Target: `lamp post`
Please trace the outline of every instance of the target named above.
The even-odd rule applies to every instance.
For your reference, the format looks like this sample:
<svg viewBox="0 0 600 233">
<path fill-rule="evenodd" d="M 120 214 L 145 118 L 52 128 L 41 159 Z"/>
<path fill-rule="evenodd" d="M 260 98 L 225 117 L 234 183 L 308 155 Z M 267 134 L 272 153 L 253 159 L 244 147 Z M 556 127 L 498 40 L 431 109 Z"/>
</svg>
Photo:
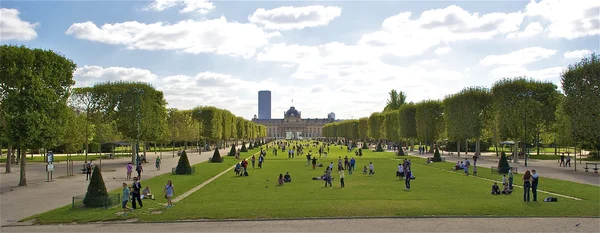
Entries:
<svg viewBox="0 0 600 233">
<path fill-rule="evenodd" d="M 524 137 L 523 141 L 524 141 L 523 145 L 523 149 L 525 161 L 525 167 L 529 166 L 528 165 L 528 161 L 527 144 L 527 108 L 528 104 L 527 100 L 532 97 L 533 93 L 531 90 L 526 91 L 528 92 L 523 93 L 519 93 L 518 96 L 519 98 L 523 98 L 525 102 L 524 113 Z M 518 157 L 518 153 L 516 156 Z"/>
</svg>

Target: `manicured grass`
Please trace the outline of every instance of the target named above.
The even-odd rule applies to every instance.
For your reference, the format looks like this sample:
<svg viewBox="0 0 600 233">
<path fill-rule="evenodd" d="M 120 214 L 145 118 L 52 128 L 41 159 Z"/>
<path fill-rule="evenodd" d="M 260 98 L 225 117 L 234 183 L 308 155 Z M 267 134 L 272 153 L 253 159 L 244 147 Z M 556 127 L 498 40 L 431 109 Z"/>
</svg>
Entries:
<svg viewBox="0 0 600 233">
<path fill-rule="evenodd" d="M 149 186 L 154 195 L 156 200 L 143 200 L 144 207 L 125 217 L 115 213 L 122 211 L 120 204 L 107 209 L 102 208 L 94 209 L 90 209 L 78 208 L 72 209 L 70 204 L 63 207 L 23 219 L 22 221 L 33 219 L 38 223 L 42 224 L 65 223 L 77 222 L 79 223 L 101 221 L 121 220 L 131 218 L 140 218 L 146 216 L 150 216 L 152 211 L 164 211 L 166 200 L 162 195 L 164 187 L 168 180 L 172 180 L 175 187 L 175 192 L 176 196 L 181 194 L 195 187 L 238 162 L 232 157 L 228 156 L 224 156 L 224 163 L 209 163 L 205 162 L 194 165 L 195 169 L 195 173 L 191 175 L 175 175 L 167 174 L 141 181 L 142 186 Z M 250 156 L 258 151 L 258 149 L 253 149 L 246 153 L 242 153 L 242 157 Z M 122 188 L 110 191 L 110 193 L 122 193 Z M 164 167 L 163 169 L 171 170 L 171 168 Z M 129 186 L 133 181 L 128 181 Z M 69 195 L 80 195 L 78 194 L 66 194 Z M 131 208 L 131 201 L 129 205 Z"/>
<path fill-rule="evenodd" d="M 546 178 L 541 177 L 539 189 L 584 199 L 579 201 L 559 197 L 559 202 L 547 203 L 542 201 L 548 194 L 538 193 L 538 202 L 526 203 L 522 201 L 523 190 L 516 187 L 512 195 L 493 196 L 489 194 L 493 182 L 450 171 L 454 164 L 445 162 L 426 165 L 423 159 L 405 156 L 399 157 L 387 152 L 375 153 L 364 149 L 364 157 L 356 157 L 357 161 L 356 171 L 351 175 L 346 174 L 346 188 L 340 188 L 339 176 L 335 171 L 332 175 L 334 187 L 323 187 L 325 182 L 312 180 L 312 177 L 321 176 L 326 168 L 321 167 L 314 170 L 306 164 L 306 158 L 302 156 L 289 160 L 286 153 L 280 151 L 278 156 L 272 156 L 270 148 L 263 169 L 249 169 L 249 177 L 236 177 L 232 172 L 224 175 L 176 204 L 174 208 L 166 209 L 158 204 L 149 207 L 164 211 L 160 214 L 150 214 L 150 210 L 143 210 L 130 216 L 143 221 L 165 221 L 191 219 L 243 219 L 378 216 L 599 216 L 600 187 Z M 123 219 L 115 214 L 118 210 L 114 208 L 101 216 L 90 216 L 89 210 L 67 211 L 53 214 L 47 213 L 38 216 L 38 220 L 43 223 L 80 221 L 78 222 Z M 411 182 L 411 191 L 404 190 L 404 182 L 394 176 L 400 159 L 411 158 L 416 179 Z M 328 159 L 320 158 L 318 162 L 326 166 L 332 161 L 337 168 L 337 157 L 353 157 L 355 153 L 350 153 L 332 145 Z M 294 181 L 281 186 L 276 185 L 278 175 L 289 171 Z M 489 168 L 480 167 L 478 176 L 499 180 L 501 176 L 491 173 Z M 376 174 L 372 176 L 362 175 L 362 167 L 373 161 Z M 164 185 L 165 177 L 161 177 L 157 187 Z M 520 174 L 515 176 L 515 183 L 519 184 Z M 178 184 L 184 181 L 176 181 L 175 186 L 181 194 Z M 59 220 L 54 216 L 69 214 Z M 214 166 L 213 175 L 221 172 Z M 190 181 L 198 185 L 201 181 Z M 228 167 L 223 165 L 221 171 Z"/>
</svg>

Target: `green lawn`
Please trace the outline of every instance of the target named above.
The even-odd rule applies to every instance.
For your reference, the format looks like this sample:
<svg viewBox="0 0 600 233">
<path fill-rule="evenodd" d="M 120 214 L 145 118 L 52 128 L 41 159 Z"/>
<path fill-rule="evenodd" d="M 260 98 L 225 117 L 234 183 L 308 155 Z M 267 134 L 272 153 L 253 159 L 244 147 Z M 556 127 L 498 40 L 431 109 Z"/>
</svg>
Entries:
<svg viewBox="0 0 600 233">
<path fill-rule="evenodd" d="M 313 169 L 307 165 L 304 157 L 289 159 L 281 151 L 278 157 L 272 156 L 270 150 L 263 169 L 249 169 L 249 177 L 235 177 L 233 172 L 226 174 L 179 202 L 171 209 L 166 209 L 158 204 L 151 205 L 127 217 L 136 218 L 140 221 L 165 221 L 189 219 L 244 219 L 373 216 L 599 216 L 600 187 L 545 178 L 541 178 L 539 189 L 584 199 L 579 201 L 559 197 L 559 201 L 554 203 L 546 203 L 542 201 L 548 194 L 538 193 L 538 203 L 526 203 L 522 202 L 522 189 L 516 188 L 512 195 L 493 196 L 489 194 L 492 182 L 471 176 L 467 177 L 458 172 L 450 172 L 453 163 L 424 164 L 424 160 L 413 157 L 397 157 L 390 153 L 376 153 L 364 150 L 365 156 L 357 158 L 357 171 L 352 175 L 346 175 L 346 188 L 339 188 L 339 174 L 334 173 L 333 187 L 323 187 L 325 182 L 312 180 L 311 177 L 323 175 L 324 168 Z M 106 210 L 72 210 L 62 208 L 37 216 L 39 223 L 82 222 L 125 219 L 116 215 L 117 208 Z M 410 158 L 413 162 L 413 171 L 416 177 L 409 192 L 404 190 L 404 183 L 394 176 L 400 158 Z M 177 193 L 182 193 L 179 184 L 183 182 L 191 182 L 190 187 L 194 186 L 225 169 L 228 165 L 201 164 L 197 169 L 206 171 L 206 175 L 175 182 Z M 328 159 L 322 158 L 318 161 L 326 166 L 330 162 L 337 164 L 337 156 L 345 156 L 346 152 L 338 147 L 331 147 L 331 152 Z M 276 185 L 277 175 L 290 171 L 294 181 L 281 186 Z M 373 161 L 376 173 L 372 178 L 362 174 L 362 167 Z M 479 176 L 499 180 L 501 176 L 491 173 L 489 169 L 480 168 Z M 156 186 L 161 187 L 169 176 L 156 178 Z M 151 214 L 149 208 L 160 209 L 161 214 Z M 235 164 L 229 159 L 227 164 Z"/>
</svg>

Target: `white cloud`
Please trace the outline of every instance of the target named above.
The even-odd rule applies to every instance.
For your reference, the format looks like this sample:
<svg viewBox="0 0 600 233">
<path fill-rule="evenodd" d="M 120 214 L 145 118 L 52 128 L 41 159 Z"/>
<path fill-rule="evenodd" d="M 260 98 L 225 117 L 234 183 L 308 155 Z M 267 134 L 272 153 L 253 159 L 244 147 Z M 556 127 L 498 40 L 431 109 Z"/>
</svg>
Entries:
<svg viewBox="0 0 600 233">
<path fill-rule="evenodd" d="M 579 59 L 587 56 L 593 53 L 589 50 L 575 50 L 573 51 L 568 51 L 564 53 L 564 58 L 571 59 Z"/>
<path fill-rule="evenodd" d="M 104 24 L 99 28 L 93 22 L 74 23 L 65 33 L 76 37 L 76 38 L 116 45 L 125 45 L 129 49 L 152 50 L 172 50 L 195 54 L 204 53 L 213 53 L 234 56 L 251 57 L 256 53 L 256 48 L 268 44 L 272 37 L 281 35 L 277 32 L 268 33 L 255 25 L 235 22 L 228 22 L 224 16 L 217 19 L 200 21 L 190 20 L 181 21 L 174 24 L 160 23 L 147 24 L 134 21 L 112 24 Z"/>
<path fill-rule="evenodd" d="M 330 6 L 315 5 L 313 6 L 298 7 L 286 6 L 268 10 L 261 8 L 257 9 L 253 14 L 248 17 L 249 21 L 255 24 L 259 24 L 268 29 L 281 30 L 286 30 L 301 29 L 311 27 L 324 26 L 329 24 L 334 19 L 341 15 L 341 8 Z"/>
<path fill-rule="evenodd" d="M 539 22 L 534 22 L 532 23 L 531 23 L 525 28 L 523 32 L 514 32 L 507 35 L 508 38 L 522 38 L 531 37 L 540 34 L 544 30 L 542 26 Z"/>
<path fill-rule="evenodd" d="M 546 79 L 554 79 L 559 78 L 564 68 L 565 67 L 555 67 L 547 68 L 539 70 L 529 70 L 523 67 L 517 66 L 508 66 L 506 67 L 501 67 L 494 69 L 490 71 L 490 75 L 494 78 L 505 78 L 524 77 L 528 77 L 545 80 Z"/>
<path fill-rule="evenodd" d="M 16 40 L 23 41 L 28 41 L 37 38 L 37 34 L 35 29 L 40 23 L 32 23 L 25 21 L 21 20 L 19 16 L 20 12 L 16 9 L 0 8 L 0 41 Z"/>
<path fill-rule="evenodd" d="M 113 81 L 131 81 L 152 82 L 156 80 L 158 77 L 149 71 L 144 69 L 134 68 L 112 67 L 105 68 L 97 66 L 90 66 L 86 65 L 82 67 L 78 67 L 74 73 L 76 84 L 75 86 L 78 87 L 91 86 L 98 82 Z"/>
<path fill-rule="evenodd" d="M 358 44 L 366 44 L 377 46 L 385 47 L 385 53 L 401 56 L 406 56 L 419 55 L 429 48 L 443 43 L 468 40 L 485 40 L 493 38 L 500 35 L 504 35 L 518 30 L 524 16 L 521 12 L 507 13 L 491 13 L 481 15 L 477 13 L 471 13 L 455 5 L 451 5 L 443 9 L 436 9 L 423 12 L 417 19 L 411 19 L 412 12 L 404 12 L 394 16 L 385 19 L 379 31 L 363 35 Z"/>
<path fill-rule="evenodd" d="M 511 53 L 500 55 L 489 55 L 482 59 L 479 63 L 484 66 L 497 65 L 522 65 L 537 61 L 546 58 L 550 57 L 556 54 L 558 52 L 555 50 L 542 48 L 540 47 L 531 47 L 511 52 Z"/>
<path fill-rule="evenodd" d="M 569 1 L 563 0 L 543 0 L 538 2 L 532 1 L 527 5 L 525 13 L 530 16 L 541 16 L 550 21 L 550 25 L 548 26 L 549 36 L 569 39 L 573 39 L 586 36 L 599 35 L 600 33 L 600 5 L 597 1 L 589 0 L 573 0 Z"/>
<path fill-rule="evenodd" d="M 209 12 L 215 8 L 214 3 L 204 0 L 154 0 L 153 2 L 144 8 L 145 10 L 158 11 L 163 11 L 170 8 L 177 6 L 183 6 L 183 8 L 178 12 L 183 13 L 188 13 L 195 12 L 204 14 Z"/>
<path fill-rule="evenodd" d="M 451 51 L 451 48 L 449 47 L 440 47 L 436 49 L 434 53 L 438 55 L 446 54 L 447 53 Z"/>
</svg>

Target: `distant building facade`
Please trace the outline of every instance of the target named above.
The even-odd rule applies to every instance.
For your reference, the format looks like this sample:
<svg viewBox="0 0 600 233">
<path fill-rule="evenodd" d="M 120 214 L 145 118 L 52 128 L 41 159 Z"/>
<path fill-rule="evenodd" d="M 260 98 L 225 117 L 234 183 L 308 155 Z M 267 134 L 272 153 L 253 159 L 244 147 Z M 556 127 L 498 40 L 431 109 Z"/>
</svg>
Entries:
<svg viewBox="0 0 600 233">
<path fill-rule="evenodd" d="M 258 92 L 258 119 L 271 119 L 271 91 L 264 90 Z"/>
<path fill-rule="evenodd" d="M 335 121 L 335 119 L 330 117 L 326 118 L 314 119 L 309 118 L 305 119 L 301 119 L 301 112 L 292 106 L 288 110 L 284 112 L 284 119 L 260 119 L 255 117 L 252 121 L 255 123 L 265 125 L 267 128 L 267 138 L 276 139 L 292 139 L 315 138 L 322 137 L 322 129 L 324 125 Z"/>
</svg>

